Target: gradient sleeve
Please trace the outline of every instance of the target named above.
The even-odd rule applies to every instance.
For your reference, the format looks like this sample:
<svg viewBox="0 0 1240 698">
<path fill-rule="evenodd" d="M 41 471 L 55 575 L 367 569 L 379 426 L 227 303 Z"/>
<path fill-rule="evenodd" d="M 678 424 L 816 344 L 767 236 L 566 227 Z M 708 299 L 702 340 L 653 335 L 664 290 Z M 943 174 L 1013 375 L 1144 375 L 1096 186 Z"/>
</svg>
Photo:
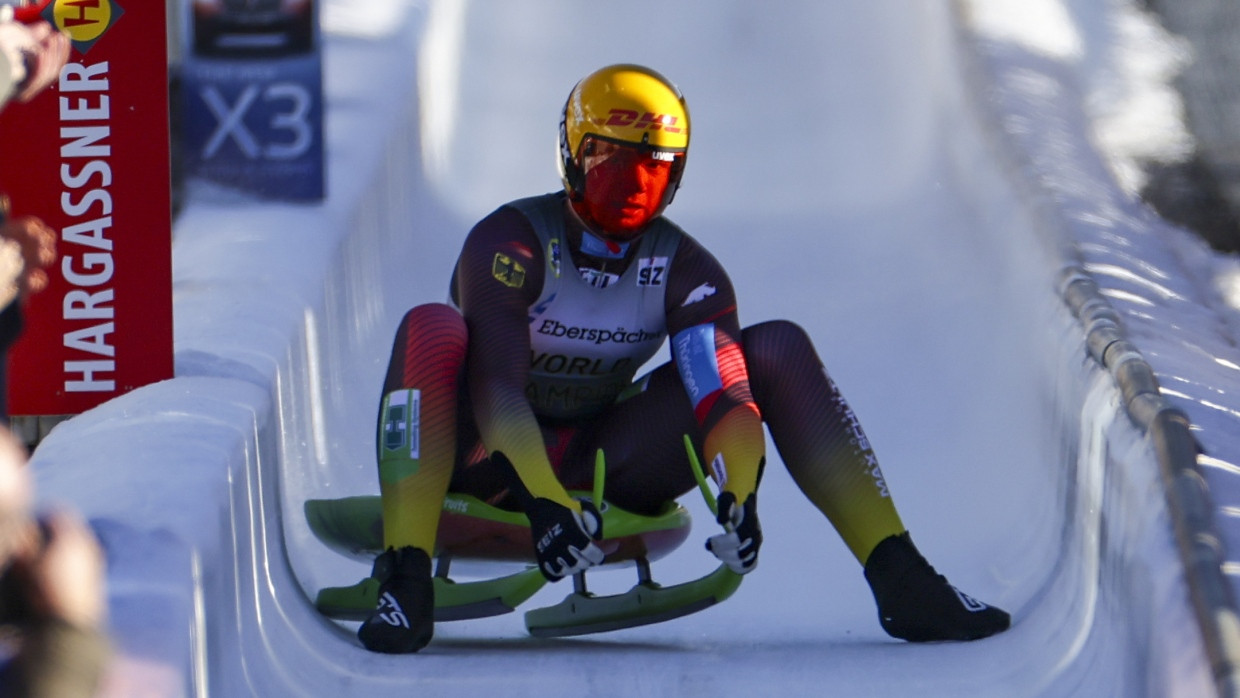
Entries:
<svg viewBox="0 0 1240 698">
<path fill-rule="evenodd" d="M 741 503 L 756 489 L 765 450 L 765 441 L 761 416 L 750 392 L 744 356 L 738 341 L 713 323 L 704 323 L 681 330 L 672 337 L 672 350 L 679 373 L 694 410 L 695 417 L 704 432 L 703 455 L 711 467 L 711 472 L 724 490 L 732 492 Z"/>
<path fill-rule="evenodd" d="M 534 497 L 545 497 L 578 511 L 580 506 L 571 499 L 553 472 L 537 420 L 525 393 L 531 355 L 528 310 L 542 288 L 544 260 L 537 239 L 527 219 L 515 209 L 502 208 L 479 223 L 468 237 L 456 270 L 456 293 L 469 330 L 467 378 L 476 423 L 488 453 L 501 452 L 511 461 L 522 486 Z"/>
<path fill-rule="evenodd" d="M 704 436 L 702 455 L 725 491 L 731 491 L 741 503 L 756 489 L 765 457 L 765 436 L 761 415 L 752 395 L 738 317 L 735 290 L 722 265 L 691 236 L 684 234 L 671 266 L 665 303 L 673 357 Z"/>
</svg>

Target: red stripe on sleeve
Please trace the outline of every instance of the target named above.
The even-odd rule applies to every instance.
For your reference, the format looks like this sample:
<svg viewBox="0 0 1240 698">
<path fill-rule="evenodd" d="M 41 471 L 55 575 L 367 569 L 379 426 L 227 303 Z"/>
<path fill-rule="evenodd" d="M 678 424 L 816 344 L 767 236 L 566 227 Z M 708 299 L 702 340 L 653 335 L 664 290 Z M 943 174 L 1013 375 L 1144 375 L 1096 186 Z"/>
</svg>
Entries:
<svg viewBox="0 0 1240 698">
<path fill-rule="evenodd" d="M 723 390 L 715 390 L 701 399 L 694 410 L 696 420 L 699 425 L 703 425 L 711 409 L 723 394 Z"/>
<path fill-rule="evenodd" d="M 729 342 L 716 348 L 716 357 L 724 391 L 732 386 L 748 380 L 747 371 L 744 357 L 739 344 L 734 342 Z"/>
</svg>

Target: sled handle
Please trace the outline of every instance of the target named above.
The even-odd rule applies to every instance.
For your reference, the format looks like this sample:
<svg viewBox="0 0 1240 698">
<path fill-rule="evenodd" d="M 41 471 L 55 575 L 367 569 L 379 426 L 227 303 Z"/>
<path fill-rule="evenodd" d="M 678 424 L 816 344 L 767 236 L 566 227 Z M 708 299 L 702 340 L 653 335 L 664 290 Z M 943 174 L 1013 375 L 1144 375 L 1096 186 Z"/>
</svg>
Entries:
<svg viewBox="0 0 1240 698">
<path fill-rule="evenodd" d="M 691 467 L 699 488 L 709 509 L 714 515 L 718 516 L 718 506 L 716 497 L 710 489 L 700 461 L 698 457 L 689 435 L 685 434 L 683 440 Z"/>
<path fill-rule="evenodd" d="M 606 468 L 605 463 L 605 457 L 602 449 L 596 450 L 594 477 L 592 495 L 594 506 L 600 511 L 602 511 L 603 503 L 605 472 Z"/>
</svg>

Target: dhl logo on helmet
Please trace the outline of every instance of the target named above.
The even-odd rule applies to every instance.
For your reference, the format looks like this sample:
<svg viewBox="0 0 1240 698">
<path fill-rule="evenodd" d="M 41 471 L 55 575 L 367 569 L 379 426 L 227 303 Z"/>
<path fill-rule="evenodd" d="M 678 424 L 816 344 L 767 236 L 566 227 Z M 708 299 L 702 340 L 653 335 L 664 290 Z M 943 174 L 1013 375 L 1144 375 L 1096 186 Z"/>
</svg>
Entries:
<svg viewBox="0 0 1240 698">
<path fill-rule="evenodd" d="M 684 130 L 676 125 L 678 120 L 675 116 L 646 112 L 639 117 L 639 113 L 633 110 L 613 108 L 608 113 L 608 118 L 599 125 L 605 126 L 632 127 L 639 130 L 657 130 L 661 129 L 669 133 L 680 133 Z"/>
<path fill-rule="evenodd" d="M 113 0 L 51 0 L 42 8 L 41 16 L 51 24 L 69 35 L 73 46 L 79 53 L 85 54 L 119 19 L 123 13 L 122 7 Z"/>
</svg>

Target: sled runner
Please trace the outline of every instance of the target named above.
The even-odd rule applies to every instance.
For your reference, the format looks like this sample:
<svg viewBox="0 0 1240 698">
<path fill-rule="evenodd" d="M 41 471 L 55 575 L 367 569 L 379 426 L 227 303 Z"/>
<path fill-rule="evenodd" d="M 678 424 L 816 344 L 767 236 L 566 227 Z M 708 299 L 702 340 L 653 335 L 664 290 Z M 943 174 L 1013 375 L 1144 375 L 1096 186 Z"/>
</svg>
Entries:
<svg viewBox="0 0 1240 698">
<path fill-rule="evenodd" d="M 573 576 L 573 591 L 559 604 L 526 612 L 524 621 L 530 634 L 540 637 L 557 637 L 596 633 L 655 623 L 695 613 L 727 599 L 738 588 L 742 578 L 723 565 L 708 575 L 685 583 L 665 587 L 652 580 L 650 564 L 676 549 L 688 536 L 691 524 L 688 510 L 671 501 L 656 516 L 639 515 L 608 504 L 602 494 L 604 458 L 600 451 L 596 459 L 596 489 L 593 493 L 574 492 L 574 496 L 591 498 L 603 517 L 604 539 L 597 544 L 606 553 L 602 564 L 589 571 L 622 567 L 636 567 L 638 582 L 626 593 L 600 596 L 588 592 L 584 572 Z M 437 542 L 434 582 L 436 622 L 484 617 L 511 612 L 539 591 L 547 581 L 535 565 L 528 521 L 523 513 L 502 509 L 468 495 L 449 493 L 444 502 Z M 339 553 L 369 564 L 383 550 L 380 496 L 308 500 L 303 507 L 311 530 L 320 541 Z M 378 582 L 369 576 L 351 586 L 322 588 L 315 601 L 317 609 L 328 617 L 343 620 L 362 620 L 376 608 Z M 526 567 L 512 574 L 482 581 L 456 582 L 448 576 L 453 559 L 520 563 Z M 702 491 L 713 511 L 715 503 L 690 442 L 685 442 Z"/>
</svg>

